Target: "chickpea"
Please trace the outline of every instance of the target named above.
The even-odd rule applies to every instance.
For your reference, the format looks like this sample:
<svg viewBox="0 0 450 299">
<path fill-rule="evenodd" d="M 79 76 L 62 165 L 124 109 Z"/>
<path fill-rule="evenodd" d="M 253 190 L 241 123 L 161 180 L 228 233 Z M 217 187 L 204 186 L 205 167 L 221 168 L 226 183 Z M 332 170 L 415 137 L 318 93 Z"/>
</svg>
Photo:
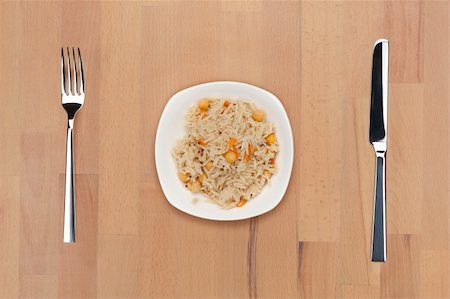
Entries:
<svg viewBox="0 0 450 299">
<path fill-rule="evenodd" d="M 272 173 L 270 171 L 266 170 L 263 171 L 263 176 L 270 178 L 272 175 Z"/>
<path fill-rule="evenodd" d="M 201 183 L 197 180 L 195 181 L 188 181 L 187 183 L 187 187 L 190 191 L 194 193 L 198 193 L 199 192 L 201 187 Z"/>
<path fill-rule="evenodd" d="M 266 142 L 270 145 L 274 144 L 276 141 L 276 137 L 274 133 L 269 134 L 266 138 L 265 137 Z"/>
<path fill-rule="evenodd" d="M 210 171 L 213 167 L 213 162 L 212 161 L 208 161 L 206 165 L 205 166 L 206 170 Z"/>
<path fill-rule="evenodd" d="M 185 183 L 186 182 L 189 180 L 189 175 L 187 174 L 185 174 L 181 172 L 180 173 L 179 171 L 178 176 L 180 180 L 181 181 Z"/>
<path fill-rule="evenodd" d="M 203 174 L 199 176 L 198 179 L 200 182 L 201 183 L 203 184 L 203 182 L 206 178 L 207 177 L 205 173 L 201 173 Z"/>
<path fill-rule="evenodd" d="M 225 158 L 228 163 L 233 164 L 237 159 L 237 155 L 236 153 L 232 151 L 228 151 L 225 155 Z"/>
<path fill-rule="evenodd" d="M 264 111 L 257 109 L 253 112 L 252 116 L 255 121 L 262 122 L 264 120 L 265 116 L 265 115 Z"/>
<path fill-rule="evenodd" d="M 208 109 L 209 107 L 209 103 L 208 99 L 203 99 L 199 101 L 198 104 L 199 109 L 204 111 Z"/>
</svg>

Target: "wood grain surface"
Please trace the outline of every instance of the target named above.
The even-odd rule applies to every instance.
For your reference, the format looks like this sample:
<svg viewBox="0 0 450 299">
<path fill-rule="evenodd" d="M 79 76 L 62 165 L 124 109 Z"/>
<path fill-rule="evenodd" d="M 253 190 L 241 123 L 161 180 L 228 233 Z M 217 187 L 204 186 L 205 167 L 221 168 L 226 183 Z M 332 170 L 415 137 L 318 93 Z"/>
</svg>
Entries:
<svg viewBox="0 0 450 299">
<path fill-rule="evenodd" d="M 450 298 L 449 207 L 449 136 L 450 8 L 448 2 L 346 2 L 248 1 L 66 2 L 0 2 L 0 298 L 440 298 Z M 170 95 L 194 84 L 217 80 L 236 80 L 258 85 L 276 94 L 287 108 L 295 138 L 295 163 L 289 189 L 282 203 L 268 214 L 248 220 L 224 223 L 197 219 L 174 209 L 164 198 L 158 182 L 154 162 L 154 136 L 159 117 Z M 387 162 L 388 262 L 383 264 L 369 262 L 373 197 L 374 152 L 368 142 L 369 103 L 372 45 L 380 37 L 389 38 L 391 49 L 388 158 Z M 77 206 L 77 244 L 65 245 L 62 240 L 66 115 L 60 104 L 60 46 L 79 46 L 82 50 L 86 79 L 86 102 L 75 123 L 75 155 Z"/>
</svg>

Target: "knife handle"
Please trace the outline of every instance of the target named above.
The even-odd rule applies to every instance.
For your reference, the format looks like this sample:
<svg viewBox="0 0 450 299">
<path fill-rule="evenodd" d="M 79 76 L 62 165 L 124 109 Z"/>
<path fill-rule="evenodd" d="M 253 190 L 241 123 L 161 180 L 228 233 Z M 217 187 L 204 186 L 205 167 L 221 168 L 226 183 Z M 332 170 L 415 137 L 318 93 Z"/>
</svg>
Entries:
<svg viewBox="0 0 450 299">
<path fill-rule="evenodd" d="M 372 262 L 386 262 L 386 192 L 385 173 L 386 175 L 385 156 L 385 152 L 376 152 L 376 162 L 375 185 L 374 208 L 373 221 L 372 244 Z"/>
</svg>

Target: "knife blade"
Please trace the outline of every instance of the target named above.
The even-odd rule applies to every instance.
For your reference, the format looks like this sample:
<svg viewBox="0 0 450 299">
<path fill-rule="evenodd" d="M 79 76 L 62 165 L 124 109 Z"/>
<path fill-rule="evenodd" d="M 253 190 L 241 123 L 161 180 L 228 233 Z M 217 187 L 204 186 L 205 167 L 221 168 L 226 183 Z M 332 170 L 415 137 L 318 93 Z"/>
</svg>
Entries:
<svg viewBox="0 0 450 299">
<path fill-rule="evenodd" d="M 375 44 L 373 52 L 372 80 L 371 93 L 370 123 L 369 132 L 369 140 L 372 144 L 374 148 L 376 156 L 375 186 L 373 219 L 372 242 L 371 258 L 373 262 L 385 262 L 387 257 L 386 254 L 386 175 L 386 163 L 385 165 L 387 146 L 387 122 L 388 88 L 388 80 L 389 42 L 385 39 L 380 39 Z"/>
</svg>

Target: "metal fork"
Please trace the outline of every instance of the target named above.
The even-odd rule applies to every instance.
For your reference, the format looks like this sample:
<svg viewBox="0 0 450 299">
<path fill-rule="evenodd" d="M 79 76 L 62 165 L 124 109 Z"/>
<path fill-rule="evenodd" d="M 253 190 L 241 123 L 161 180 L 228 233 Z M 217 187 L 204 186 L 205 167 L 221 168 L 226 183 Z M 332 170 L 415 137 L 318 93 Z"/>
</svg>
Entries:
<svg viewBox="0 0 450 299">
<path fill-rule="evenodd" d="M 72 47 L 72 54 L 67 47 L 67 56 L 68 66 L 66 66 L 64 48 L 61 48 L 61 97 L 62 105 L 68 115 L 67 139 L 66 148 L 66 164 L 65 187 L 64 229 L 64 243 L 75 243 L 75 199 L 74 176 L 73 140 L 74 119 L 77 112 L 83 105 L 85 97 L 84 82 L 84 74 L 80 50 L 78 47 L 78 68 L 76 60 L 75 49 Z M 71 53 L 73 58 L 73 63 L 71 63 Z"/>
</svg>

